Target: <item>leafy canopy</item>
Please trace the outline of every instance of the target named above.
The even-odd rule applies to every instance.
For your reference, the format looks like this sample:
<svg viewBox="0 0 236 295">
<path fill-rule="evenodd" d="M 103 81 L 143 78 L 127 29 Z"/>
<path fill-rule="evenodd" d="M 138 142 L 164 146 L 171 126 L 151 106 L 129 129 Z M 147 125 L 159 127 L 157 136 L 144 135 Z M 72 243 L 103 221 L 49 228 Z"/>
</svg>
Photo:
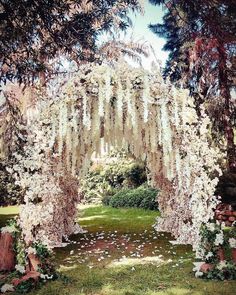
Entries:
<svg viewBox="0 0 236 295">
<path fill-rule="evenodd" d="M 35 1 L 31 0 L 2 0 L 0 3 L 0 16 L 1 20 L 0 31 L 0 81 L 12 80 L 17 79 L 20 83 L 34 79 L 40 72 L 48 73 L 55 69 L 55 59 L 63 55 L 77 62 L 86 61 L 94 61 L 96 58 L 95 54 L 97 37 L 104 31 L 111 33 L 115 30 L 125 30 L 130 24 L 128 13 L 129 9 L 136 10 L 142 9 L 138 0 L 73 0 L 69 1 L 65 0 L 39 0 Z"/>
</svg>

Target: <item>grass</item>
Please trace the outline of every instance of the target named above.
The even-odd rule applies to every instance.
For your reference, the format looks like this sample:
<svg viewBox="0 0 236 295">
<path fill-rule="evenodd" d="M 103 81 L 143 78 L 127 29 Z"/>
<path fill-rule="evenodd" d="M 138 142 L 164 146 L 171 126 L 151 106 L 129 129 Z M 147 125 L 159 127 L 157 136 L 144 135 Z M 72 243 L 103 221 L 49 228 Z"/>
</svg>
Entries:
<svg viewBox="0 0 236 295">
<path fill-rule="evenodd" d="M 159 216 L 159 212 L 155 211 L 147 210 L 141 210 L 136 208 L 126 209 L 122 208 L 118 209 L 110 207 L 96 206 L 94 207 L 88 207 L 85 211 L 79 212 L 79 224 L 84 228 L 90 231 L 95 231 L 100 228 L 106 231 L 117 231 L 122 233 L 129 232 L 141 232 L 148 228 L 151 228 L 155 221 L 155 217 Z"/>
<path fill-rule="evenodd" d="M 158 214 L 158 212 L 139 209 L 118 209 L 100 206 L 81 209 L 79 213 L 79 223 L 89 232 L 71 237 L 71 243 L 65 248 L 55 249 L 55 260 L 61 276 L 57 281 L 49 282 L 37 289 L 30 292 L 30 295 L 110 295 L 205 295 L 235 295 L 236 282 L 230 281 L 221 282 L 217 281 L 208 281 L 195 278 L 192 272 L 192 262 L 194 258 L 191 247 L 174 245 L 170 243 L 171 236 L 163 233 L 157 234 L 152 227 Z M 13 208 L 5 210 L 0 209 L 0 220 L 17 212 Z M 115 262 L 122 262 L 123 260 L 129 263 L 123 264 L 111 264 Z M 143 263 L 147 257 L 147 262 Z"/>
<path fill-rule="evenodd" d="M 0 227 L 1 227 L 5 225 L 7 220 L 12 218 L 17 214 L 19 213 L 19 208 L 16 206 L 9 206 L 7 207 L 0 207 Z"/>
</svg>

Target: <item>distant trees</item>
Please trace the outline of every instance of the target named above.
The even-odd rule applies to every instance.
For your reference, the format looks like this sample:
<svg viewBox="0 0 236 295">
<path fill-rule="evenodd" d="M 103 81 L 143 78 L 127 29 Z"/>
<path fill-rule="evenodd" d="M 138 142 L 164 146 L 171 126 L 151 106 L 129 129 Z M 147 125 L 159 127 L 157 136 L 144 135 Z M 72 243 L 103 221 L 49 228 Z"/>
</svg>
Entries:
<svg viewBox="0 0 236 295">
<path fill-rule="evenodd" d="M 167 39 L 164 50 L 170 51 L 169 59 L 166 64 L 164 75 L 169 77 L 175 83 L 189 88 L 191 93 L 195 98 L 197 108 L 199 113 L 201 104 L 205 105 L 211 118 L 214 127 L 213 136 L 219 143 L 220 139 L 220 134 L 223 134 L 227 144 L 228 167 L 232 171 L 236 171 L 236 147 L 234 141 L 234 130 L 236 126 L 236 102 L 232 100 L 230 93 L 230 88 L 235 87 L 236 69 L 236 2 L 233 0 L 191 0 L 187 1 L 179 0 L 150 0 L 154 5 L 161 4 L 166 7 L 166 13 L 162 24 L 153 24 L 149 27 L 154 33 Z"/>
<path fill-rule="evenodd" d="M 138 0 L 105 0 L 101 1 L 89 0 L 54 0 L 50 1 L 42 0 L 0 0 L 0 82 L 5 82 L 9 80 L 21 82 L 31 81 L 41 73 L 45 75 L 51 72 L 55 65 L 55 59 L 59 56 L 63 55 L 76 62 L 85 61 L 94 61 L 96 58 L 96 38 L 103 32 L 114 32 L 115 29 L 124 30 L 129 26 L 130 22 L 128 15 L 129 10 L 140 10 L 141 7 Z"/>
</svg>

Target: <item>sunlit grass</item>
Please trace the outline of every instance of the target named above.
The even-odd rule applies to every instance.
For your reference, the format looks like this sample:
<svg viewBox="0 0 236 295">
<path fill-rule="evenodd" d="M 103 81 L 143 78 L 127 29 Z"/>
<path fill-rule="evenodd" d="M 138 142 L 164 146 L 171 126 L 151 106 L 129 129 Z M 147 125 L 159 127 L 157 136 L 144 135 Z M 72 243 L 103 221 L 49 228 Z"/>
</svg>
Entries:
<svg viewBox="0 0 236 295">
<path fill-rule="evenodd" d="M 8 206 L 6 207 L 0 207 L 0 215 L 14 215 L 19 213 L 19 207 L 17 206 Z"/>
<path fill-rule="evenodd" d="M 91 231 L 95 231 L 98 229 L 102 229 L 107 231 L 111 231 L 116 230 L 119 232 L 140 232 L 148 228 L 152 228 L 155 222 L 155 219 L 160 215 L 158 211 L 144 210 L 135 208 L 127 209 L 122 208 L 118 209 L 110 207 L 97 206 L 88 208 L 83 211 L 79 211 L 79 224 L 85 228 Z M 96 217 L 98 218 L 93 219 L 88 223 L 85 219 Z"/>
<path fill-rule="evenodd" d="M 192 271 L 194 256 L 189 246 L 175 246 L 168 243 L 172 236 L 165 234 L 156 234 L 152 226 L 155 222 L 158 212 L 139 209 L 117 209 L 99 206 L 80 209 L 78 220 L 81 225 L 88 230 L 88 233 L 77 235 L 71 238 L 73 243 L 64 248 L 57 249 L 55 257 L 58 269 L 62 276 L 57 280 L 38 287 L 38 289 L 31 291 L 29 295 L 234 295 L 236 288 L 236 282 L 228 281 L 223 282 L 215 281 L 208 281 L 195 278 Z M 99 240 L 101 251 L 106 250 L 106 241 L 109 240 L 116 230 L 115 241 L 117 242 L 126 234 L 131 240 L 127 243 L 138 245 L 137 240 L 146 244 L 143 253 L 143 257 L 128 257 L 129 250 L 113 248 L 109 250 L 110 258 L 106 257 L 103 261 L 98 261 L 97 258 L 105 254 L 89 254 L 90 248 L 84 243 L 88 243 L 90 239 L 96 240 L 97 234 L 104 233 L 104 240 Z M 12 208 L 4 209 L 0 208 L 0 222 L 13 214 L 17 213 L 17 208 Z M 125 254 L 127 258 L 120 259 Z M 84 261 L 78 258 L 82 255 Z M 162 255 L 161 259 L 158 255 Z"/>
</svg>

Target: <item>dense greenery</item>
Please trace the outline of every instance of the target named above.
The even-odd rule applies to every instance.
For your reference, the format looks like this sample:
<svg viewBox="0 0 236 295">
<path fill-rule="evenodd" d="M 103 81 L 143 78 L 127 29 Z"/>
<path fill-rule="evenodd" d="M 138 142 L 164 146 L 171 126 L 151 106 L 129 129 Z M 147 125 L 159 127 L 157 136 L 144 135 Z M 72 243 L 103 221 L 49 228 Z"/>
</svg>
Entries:
<svg viewBox="0 0 236 295">
<path fill-rule="evenodd" d="M 165 76 L 169 76 L 171 80 L 178 85 L 188 87 L 195 100 L 197 110 L 200 115 L 202 103 L 205 106 L 213 124 L 212 134 L 217 144 L 222 144 L 226 139 L 227 147 L 228 168 L 232 171 L 236 172 L 236 146 L 234 141 L 235 117 L 235 104 L 230 92 L 231 88 L 235 86 L 236 52 L 236 2 L 233 0 L 212 0 L 208 1 L 200 0 L 175 0 L 171 1 L 163 0 L 150 0 L 154 5 L 161 4 L 166 8 L 163 23 L 155 24 L 150 25 L 151 30 L 159 36 L 163 37 L 167 40 L 163 49 L 169 52 L 169 58 L 166 64 L 165 71 Z M 219 140 L 221 134 L 223 141 Z"/>
<path fill-rule="evenodd" d="M 129 26 L 130 22 L 128 15 L 129 10 L 139 10 L 140 6 L 137 0 L 111 1 L 82 1 L 74 0 L 70 1 L 62 0 L 53 0 L 49 1 L 41 0 L 36 1 L 26 0 L 5 0 L 0 2 L 1 19 L 0 38 L 0 62 L 1 66 L 0 73 L 0 81 L 4 81 L 17 79 L 19 82 L 33 80 L 40 72 L 43 79 L 49 74 L 53 74 L 58 73 L 61 64 L 62 56 L 74 61 L 78 64 L 82 61 L 94 61 L 99 54 L 96 44 L 97 37 L 103 32 L 114 32 L 114 30 L 124 30 Z M 55 60 L 59 59 L 55 67 Z"/>
<path fill-rule="evenodd" d="M 89 202 L 100 201 L 104 197 L 113 195 L 121 189 L 126 188 L 135 188 L 141 185 L 147 180 L 146 169 L 143 162 L 133 160 L 133 159 L 123 155 L 110 161 L 92 165 L 91 169 L 85 177 L 81 182 L 82 186 L 81 187 L 85 202 Z"/>
<path fill-rule="evenodd" d="M 140 186 L 140 187 L 133 189 L 124 189 L 112 196 L 108 196 L 103 199 L 103 204 L 111 206 L 115 208 L 124 207 L 134 207 L 153 210 L 157 210 L 158 209 L 157 196 L 158 191 L 156 189 L 145 186 Z"/>
</svg>

